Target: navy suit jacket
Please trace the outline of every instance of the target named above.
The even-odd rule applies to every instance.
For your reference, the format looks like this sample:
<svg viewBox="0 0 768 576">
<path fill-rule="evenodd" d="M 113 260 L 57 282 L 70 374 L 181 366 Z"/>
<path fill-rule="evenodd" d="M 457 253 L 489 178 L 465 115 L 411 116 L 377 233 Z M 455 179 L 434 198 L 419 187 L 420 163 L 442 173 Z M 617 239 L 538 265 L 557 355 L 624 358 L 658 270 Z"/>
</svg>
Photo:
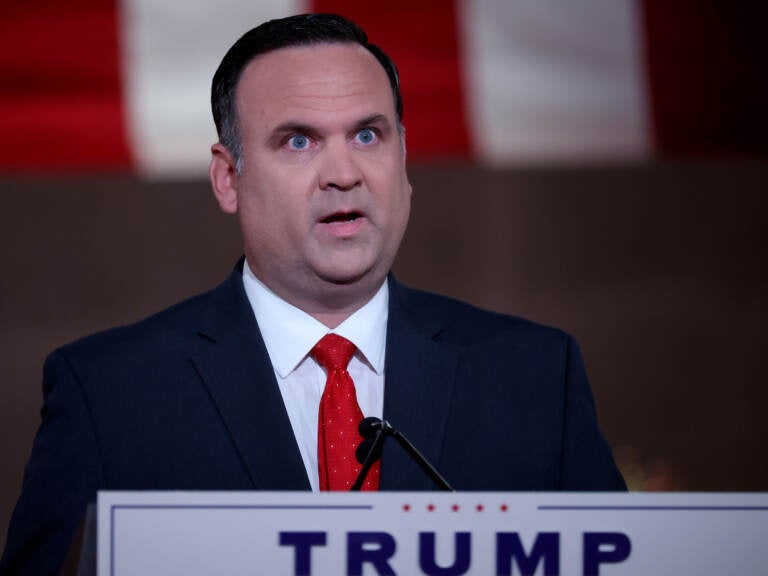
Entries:
<svg viewBox="0 0 768 576">
<path fill-rule="evenodd" d="M 97 490 L 310 490 L 309 482 L 258 326 L 244 291 L 240 265 L 221 286 L 134 325 L 117 328 L 85 338 L 53 352 L 45 362 L 42 419 L 25 472 L 23 488 L 11 522 L 0 573 L 53 574 L 62 561 L 89 501 L 93 501 Z M 598 426 L 593 401 L 579 349 L 573 339 L 561 331 L 516 318 L 488 312 L 451 299 L 406 288 L 389 277 L 390 298 L 385 369 L 384 416 L 415 444 L 457 490 L 620 490 L 626 487 Z M 380 486 L 381 490 L 433 490 L 432 482 L 393 441 L 383 449 Z"/>
</svg>

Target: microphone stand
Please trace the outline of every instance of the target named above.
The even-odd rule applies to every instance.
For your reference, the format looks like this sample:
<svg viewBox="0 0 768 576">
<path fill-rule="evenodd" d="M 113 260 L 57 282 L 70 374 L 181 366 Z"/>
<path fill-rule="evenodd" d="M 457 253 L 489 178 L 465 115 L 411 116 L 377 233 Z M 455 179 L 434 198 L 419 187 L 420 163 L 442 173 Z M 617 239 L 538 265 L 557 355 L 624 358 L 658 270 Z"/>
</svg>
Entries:
<svg viewBox="0 0 768 576">
<path fill-rule="evenodd" d="M 456 491 L 429 462 L 399 431 L 392 429 L 391 433 L 400 444 L 412 458 L 419 464 L 422 469 L 442 491 Z"/>
<path fill-rule="evenodd" d="M 441 490 L 446 491 L 456 491 L 413 445 L 400 432 L 395 429 L 385 420 L 381 420 L 377 433 L 365 459 L 361 470 L 355 482 L 349 491 L 359 491 L 370 468 L 378 458 L 385 436 L 392 435 L 409 455 L 413 459 Z"/>
</svg>

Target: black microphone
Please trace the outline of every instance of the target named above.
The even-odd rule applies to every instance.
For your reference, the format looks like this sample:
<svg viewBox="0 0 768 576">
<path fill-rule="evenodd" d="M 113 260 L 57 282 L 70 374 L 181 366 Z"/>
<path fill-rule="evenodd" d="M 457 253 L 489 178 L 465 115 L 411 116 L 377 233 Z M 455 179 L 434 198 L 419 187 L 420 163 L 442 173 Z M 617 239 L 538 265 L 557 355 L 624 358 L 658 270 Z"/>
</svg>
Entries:
<svg viewBox="0 0 768 576">
<path fill-rule="evenodd" d="M 390 433 L 393 429 L 387 422 L 375 417 L 367 417 L 362 420 L 358 427 L 359 434 L 365 439 L 360 444 L 356 450 L 356 459 L 362 464 L 362 468 L 350 490 L 351 491 L 359 491 L 370 469 L 373 465 L 381 456 L 383 442 L 386 435 Z"/>
<path fill-rule="evenodd" d="M 455 491 L 450 485 L 405 436 L 391 426 L 386 420 L 382 420 L 375 417 L 367 417 L 360 422 L 359 431 L 364 440 L 358 447 L 356 451 L 356 457 L 363 467 L 351 489 L 353 491 L 359 490 L 370 468 L 376 460 L 380 459 L 383 441 L 386 436 L 393 436 L 409 455 L 433 481 L 443 491 Z"/>
<path fill-rule="evenodd" d="M 366 417 L 359 423 L 358 430 L 361 436 L 366 439 L 372 439 L 377 433 L 380 430 L 385 426 L 390 426 L 387 422 L 375 417 Z"/>
</svg>

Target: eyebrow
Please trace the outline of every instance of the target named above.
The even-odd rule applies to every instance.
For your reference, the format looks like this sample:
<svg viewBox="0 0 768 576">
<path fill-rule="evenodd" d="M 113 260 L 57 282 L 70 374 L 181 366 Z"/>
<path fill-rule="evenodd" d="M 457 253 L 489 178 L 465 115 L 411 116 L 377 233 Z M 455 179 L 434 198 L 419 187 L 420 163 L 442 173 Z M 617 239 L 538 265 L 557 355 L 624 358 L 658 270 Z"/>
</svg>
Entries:
<svg viewBox="0 0 768 576">
<path fill-rule="evenodd" d="M 280 124 L 273 129 L 269 135 L 268 142 L 274 145 L 278 145 L 282 144 L 282 140 L 286 137 L 293 134 L 305 134 L 313 137 L 317 137 L 317 130 L 311 126 L 300 122 L 289 121 Z"/>
<path fill-rule="evenodd" d="M 294 134 L 304 134 L 314 138 L 319 137 L 319 130 L 311 125 L 300 122 L 292 121 L 287 121 L 276 126 L 271 132 L 268 139 L 269 142 L 276 145 L 280 145 L 285 137 Z M 386 133 L 392 128 L 388 119 L 384 114 L 374 113 L 355 122 L 350 132 L 354 133 L 366 127 L 374 125 L 378 127 L 382 132 Z"/>
<path fill-rule="evenodd" d="M 352 131 L 355 132 L 370 125 L 377 125 L 383 130 L 388 130 L 390 127 L 390 123 L 388 119 L 385 115 L 378 113 L 374 113 L 364 118 L 356 123 Z"/>
</svg>

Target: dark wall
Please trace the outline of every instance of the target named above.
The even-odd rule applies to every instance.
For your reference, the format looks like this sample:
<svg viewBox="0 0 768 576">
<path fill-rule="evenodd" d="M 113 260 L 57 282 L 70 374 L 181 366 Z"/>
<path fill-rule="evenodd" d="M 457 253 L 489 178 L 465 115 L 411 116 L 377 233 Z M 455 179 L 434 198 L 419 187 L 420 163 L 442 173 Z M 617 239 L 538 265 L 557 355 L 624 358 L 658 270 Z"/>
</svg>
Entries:
<svg viewBox="0 0 768 576">
<path fill-rule="evenodd" d="M 581 343 L 597 400 L 602 425 L 637 487 L 660 480 L 662 487 L 695 490 L 768 490 L 768 472 L 764 444 L 768 440 L 766 346 L 766 239 L 766 165 L 679 165 L 642 168 L 480 173 L 465 169 L 414 175 L 416 194 L 413 220 L 396 270 L 408 281 L 491 308 L 560 327 L 573 333 Z"/>
<path fill-rule="evenodd" d="M 668 165 L 629 168 L 491 171 L 468 167 L 434 166 L 411 169 L 415 193 L 412 221 L 394 270 L 403 282 L 567 329 L 579 339 L 588 365 L 602 423 L 635 487 L 643 488 L 661 465 L 666 474 L 663 486 L 693 490 L 768 490 L 768 468 L 765 463 L 766 417 L 766 297 L 765 164 L 751 163 Z M 0 286 L 0 430 L 3 472 L 0 476 L 0 543 L 5 532 L 39 416 L 41 366 L 46 354 L 58 345 L 92 331 L 136 319 L 220 282 L 241 253 L 236 220 L 218 213 L 207 183 L 154 183 L 106 178 L 3 181 L 4 201 L 0 216 L 0 254 L 4 266 Z"/>
</svg>

